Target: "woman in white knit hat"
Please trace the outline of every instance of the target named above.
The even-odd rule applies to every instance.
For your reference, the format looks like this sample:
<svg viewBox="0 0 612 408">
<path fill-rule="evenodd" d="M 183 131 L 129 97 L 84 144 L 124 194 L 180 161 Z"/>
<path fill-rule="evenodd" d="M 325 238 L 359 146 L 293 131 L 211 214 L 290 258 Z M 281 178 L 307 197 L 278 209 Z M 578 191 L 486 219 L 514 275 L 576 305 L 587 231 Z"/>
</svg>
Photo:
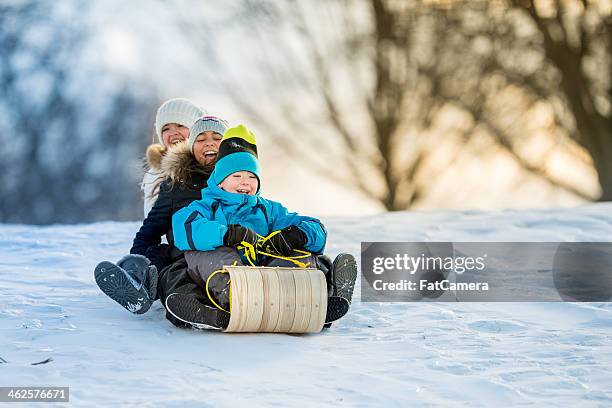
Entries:
<svg viewBox="0 0 612 408">
<path fill-rule="evenodd" d="M 187 99 L 183 98 L 174 98 L 166 101 L 160 106 L 156 113 L 155 128 L 156 134 L 160 144 L 152 144 L 147 148 L 146 157 L 147 163 L 145 172 L 142 183 L 142 189 L 144 193 L 144 216 L 146 218 L 158 197 L 159 191 L 159 187 L 164 178 L 161 168 L 161 161 L 166 152 L 168 147 L 188 139 L 189 137 L 189 129 L 195 122 L 200 117 L 205 113 L 202 109 Z"/>
<path fill-rule="evenodd" d="M 94 273 L 97 284 L 104 293 L 131 312 L 139 314 L 146 312 L 158 297 L 165 304 L 166 295 L 176 292 L 187 293 L 194 289 L 199 294 L 199 288 L 188 275 L 183 253 L 173 245 L 172 224 L 172 217 L 175 212 L 194 201 L 201 199 L 201 190 L 207 186 L 208 179 L 215 166 L 221 140 L 228 126 L 224 120 L 213 116 L 204 116 L 197 119 L 190 129 L 189 139 L 172 145 L 170 140 L 163 140 L 168 146 L 163 155 L 159 168 L 163 178 L 158 190 L 158 197 L 135 237 L 130 252 L 116 263 L 105 261 L 99 263 L 96 267 Z M 160 243 L 165 235 L 168 243 Z M 167 317 L 176 324 L 180 324 L 171 317 Z M 165 137 L 169 135 L 163 132 L 159 134 Z"/>
</svg>

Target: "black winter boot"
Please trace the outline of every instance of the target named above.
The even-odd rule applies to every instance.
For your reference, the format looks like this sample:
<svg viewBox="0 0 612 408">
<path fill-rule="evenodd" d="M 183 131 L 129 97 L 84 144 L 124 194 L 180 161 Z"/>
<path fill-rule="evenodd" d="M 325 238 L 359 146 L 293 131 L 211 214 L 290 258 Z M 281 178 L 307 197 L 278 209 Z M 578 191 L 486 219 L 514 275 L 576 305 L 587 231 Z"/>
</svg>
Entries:
<svg viewBox="0 0 612 408">
<path fill-rule="evenodd" d="M 348 301 L 344 298 L 337 296 L 329 296 L 328 299 L 327 310 L 324 328 L 331 328 L 331 323 L 343 317 L 348 312 L 350 305 Z"/>
<path fill-rule="evenodd" d="M 117 262 L 117 266 L 124 270 L 139 284 L 146 288 L 149 298 L 152 302 L 157 299 L 158 273 L 157 268 L 151 264 L 150 260 L 144 256 L 136 254 L 131 254 L 123 257 Z"/>
<path fill-rule="evenodd" d="M 142 314 L 148 311 L 153 301 L 150 297 L 149 292 L 143 283 L 137 281 L 126 271 L 122 268 L 108 261 L 103 261 L 96 266 L 94 273 L 95 280 L 100 289 L 107 295 L 129 311 L 136 314 Z M 154 265 L 152 268 L 156 271 Z"/>
<path fill-rule="evenodd" d="M 349 254 L 342 253 L 337 256 L 333 262 L 332 268 L 333 290 L 333 296 L 338 296 L 346 299 L 350 304 L 352 300 L 352 296 L 357 276 L 357 268 L 355 258 Z"/>
<path fill-rule="evenodd" d="M 195 328 L 206 328 L 223 329 L 228 326 L 230 318 L 230 314 L 215 307 L 209 306 L 201 302 L 193 296 L 181 293 L 171 293 L 166 300 L 166 308 L 168 312 L 178 320 L 189 324 Z"/>
<path fill-rule="evenodd" d="M 326 324 L 341 318 L 348 312 L 350 305 L 357 275 L 357 269 L 356 262 L 353 256 L 349 254 L 339 254 L 334 261 L 331 270 L 331 275 L 333 282 L 333 293 L 328 299 L 328 305 L 326 319 Z"/>
</svg>

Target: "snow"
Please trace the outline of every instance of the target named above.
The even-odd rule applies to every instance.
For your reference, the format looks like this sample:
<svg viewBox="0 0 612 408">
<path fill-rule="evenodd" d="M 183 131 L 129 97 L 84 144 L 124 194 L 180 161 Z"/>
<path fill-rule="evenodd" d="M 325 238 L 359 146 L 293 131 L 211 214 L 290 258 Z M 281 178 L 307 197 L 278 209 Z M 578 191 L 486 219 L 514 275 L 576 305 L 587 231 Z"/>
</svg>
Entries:
<svg viewBox="0 0 612 408">
<path fill-rule="evenodd" d="M 139 223 L 106 223 L 46 226 L 0 225 L 0 368 L 4 386 L 69 386 L 73 406 L 233 406 L 243 403 L 252 406 L 316 406 L 324 404 L 355 406 L 537 406 L 603 407 L 612 405 L 610 366 L 612 362 L 612 305 L 603 303 L 360 303 L 358 284 L 356 298 L 348 315 L 331 329 L 316 335 L 254 334 L 231 334 L 174 328 L 164 317 L 164 311 L 158 301 L 145 315 L 132 315 L 99 291 L 93 279 L 93 267 L 102 260 L 117 260 L 127 252 Z M 422 212 L 397 212 L 365 217 L 323 218 L 329 232 L 328 253 L 348 251 L 358 254 L 360 241 L 608 241 L 612 235 L 612 204 L 594 204 L 578 208 L 489 212 L 466 211 Z M 47 364 L 30 365 L 51 358 Z"/>
</svg>

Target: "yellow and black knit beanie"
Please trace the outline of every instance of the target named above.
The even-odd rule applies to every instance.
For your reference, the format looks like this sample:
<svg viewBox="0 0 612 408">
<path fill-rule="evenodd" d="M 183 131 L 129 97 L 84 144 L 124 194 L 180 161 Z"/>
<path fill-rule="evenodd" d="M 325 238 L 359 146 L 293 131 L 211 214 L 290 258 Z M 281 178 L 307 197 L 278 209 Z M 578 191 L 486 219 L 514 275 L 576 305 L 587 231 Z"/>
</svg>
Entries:
<svg viewBox="0 0 612 408">
<path fill-rule="evenodd" d="M 240 171 L 248 171 L 254 174 L 259 180 L 259 184 L 261 187 L 260 168 L 257 155 L 257 148 L 254 134 L 244 125 L 239 125 L 231 128 L 226 131 L 220 144 L 219 151 L 215 168 L 210 177 L 210 181 L 219 184 L 228 176 L 233 173 Z"/>
</svg>

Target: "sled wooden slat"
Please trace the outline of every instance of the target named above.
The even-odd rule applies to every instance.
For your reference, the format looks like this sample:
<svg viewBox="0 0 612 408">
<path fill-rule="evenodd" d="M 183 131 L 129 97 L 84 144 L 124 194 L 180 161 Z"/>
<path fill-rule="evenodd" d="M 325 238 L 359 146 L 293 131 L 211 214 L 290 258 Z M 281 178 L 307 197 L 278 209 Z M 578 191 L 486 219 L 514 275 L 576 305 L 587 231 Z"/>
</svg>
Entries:
<svg viewBox="0 0 612 408">
<path fill-rule="evenodd" d="M 223 268 L 230 273 L 231 297 L 231 315 L 229 324 L 224 332 L 272 332 L 295 333 L 313 333 L 320 332 L 324 323 L 327 305 L 327 287 L 324 275 L 320 270 L 310 268 L 227 266 Z"/>
<path fill-rule="evenodd" d="M 307 275 L 308 274 L 298 273 L 301 271 L 298 270 L 292 271 L 296 288 L 294 321 L 289 332 L 305 332 L 308 326 L 310 321 L 312 291 L 310 284 L 310 280 Z M 301 290 L 297 289 L 299 288 L 304 288 Z"/>
<path fill-rule="evenodd" d="M 280 307 L 278 321 L 276 326 L 273 332 L 284 332 L 282 333 L 290 332 L 293 323 L 295 312 L 295 281 L 292 272 L 278 268 L 275 269 L 279 279 L 280 289 L 279 293 L 280 297 Z"/>
<path fill-rule="evenodd" d="M 226 331 L 240 331 L 240 329 L 243 325 L 241 319 L 245 318 L 246 314 L 243 310 L 247 306 L 245 305 L 246 299 L 246 288 L 242 278 L 243 278 L 243 274 L 237 272 L 233 274 L 230 274 L 231 296 L 230 310 L 231 316 L 235 316 L 235 319 L 231 319 L 227 328 Z M 240 297 L 235 295 L 240 294 Z"/>
<path fill-rule="evenodd" d="M 321 324 L 324 324 L 327 312 L 327 301 L 328 297 L 327 290 L 327 283 L 325 277 L 322 278 L 316 274 L 309 274 L 310 283 L 312 290 L 312 298 L 310 322 L 306 330 L 307 333 L 318 332 L 322 329 Z"/>
<path fill-rule="evenodd" d="M 263 313 L 263 300 L 264 296 L 262 275 L 259 270 L 252 270 L 244 272 L 248 289 L 247 304 L 246 312 L 248 313 L 244 322 L 243 330 L 253 331 L 253 329 L 257 330 L 261 324 Z"/>
<path fill-rule="evenodd" d="M 274 269 L 274 273 L 262 273 L 264 296 L 264 311 L 258 332 L 273 332 L 277 324 L 280 311 L 280 285 L 277 272 Z"/>
</svg>

